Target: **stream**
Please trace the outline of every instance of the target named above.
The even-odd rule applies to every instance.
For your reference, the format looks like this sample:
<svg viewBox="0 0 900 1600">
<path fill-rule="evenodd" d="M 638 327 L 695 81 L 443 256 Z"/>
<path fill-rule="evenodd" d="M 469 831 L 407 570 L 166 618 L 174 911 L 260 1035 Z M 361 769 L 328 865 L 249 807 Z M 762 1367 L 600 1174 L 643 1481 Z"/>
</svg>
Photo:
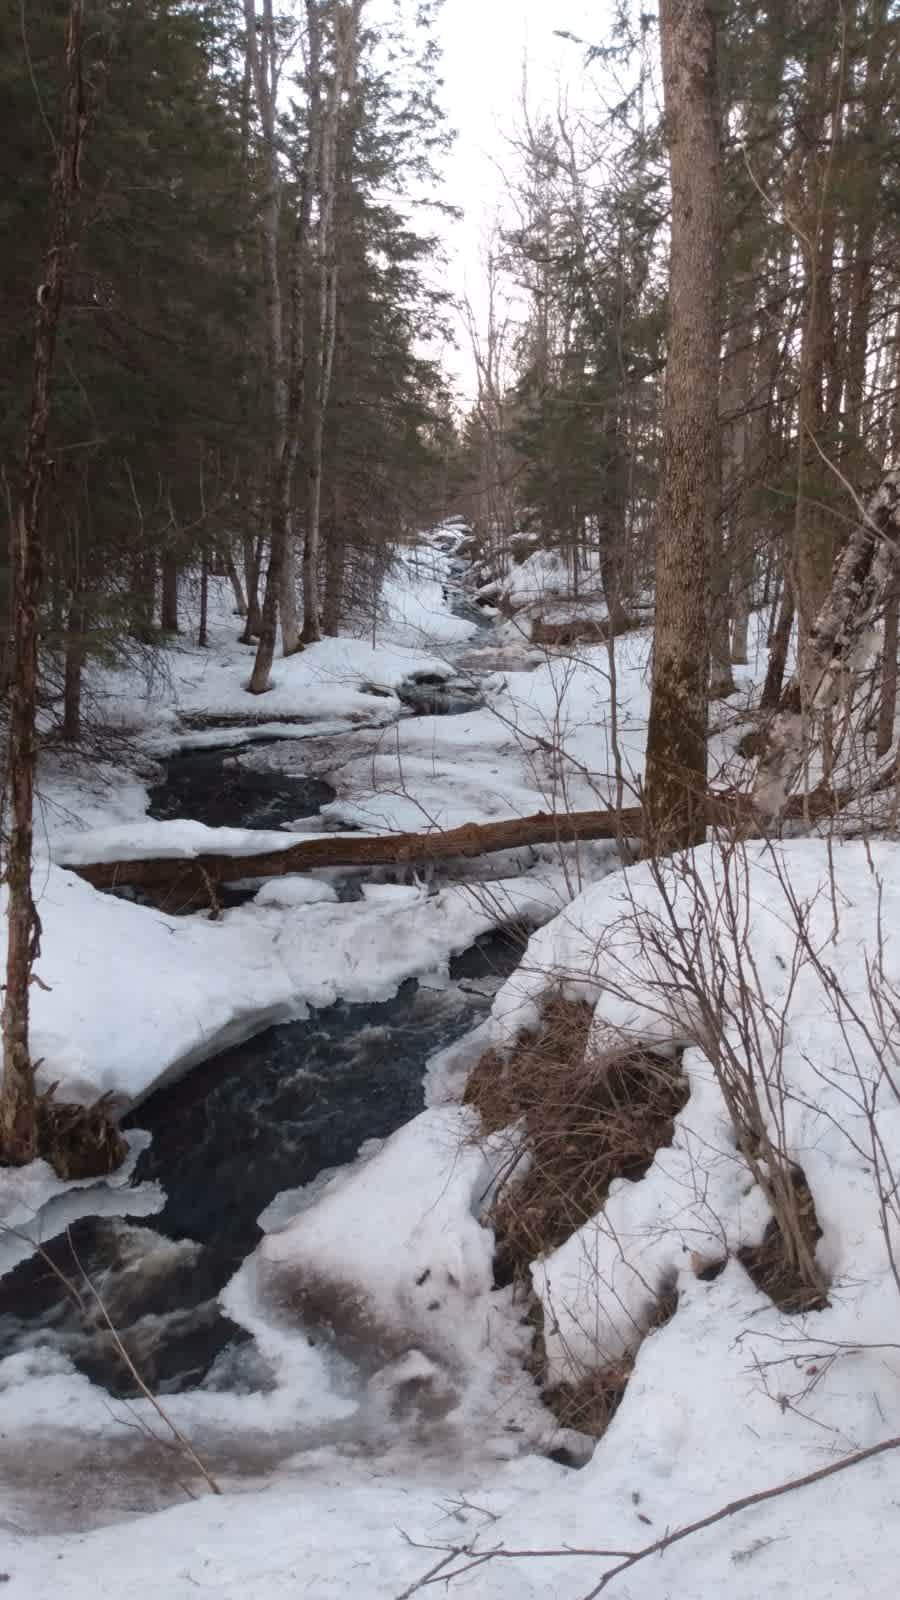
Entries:
<svg viewBox="0 0 900 1600">
<path fill-rule="evenodd" d="M 118 1397 L 139 1391 L 99 1314 L 77 1304 L 58 1275 L 78 1276 L 73 1254 L 97 1288 L 136 1368 L 150 1388 L 164 1394 L 200 1387 L 241 1391 L 266 1386 L 250 1336 L 223 1315 L 217 1301 L 221 1290 L 261 1237 L 258 1219 L 279 1193 L 306 1185 L 319 1174 L 352 1161 L 366 1140 L 382 1140 L 422 1110 L 424 1065 L 431 1054 L 458 1038 L 485 1017 L 497 986 L 521 959 L 524 934 L 502 929 L 485 937 L 450 965 L 449 982 L 435 988 L 411 979 L 387 1003 L 350 1005 L 342 1001 L 303 1020 L 274 1028 L 218 1055 L 145 1100 L 124 1125 L 150 1131 L 153 1142 L 139 1160 L 132 1183 L 159 1182 L 167 1199 L 158 1215 L 129 1220 L 126 1190 L 120 1217 L 84 1217 L 65 1235 L 0 1279 L 0 1358 L 40 1346 L 60 1351 L 83 1373 Z M 151 816 L 192 818 L 209 824 L 273 828 L 316 813 L 334 794 L 323 781 L 242 765 L 235 747 L 181 751 L 169 760 L 165 777 L 150 793 Z M 343 885 L 342 896 L 360 892 L 353 882 Z"/>
</svg>

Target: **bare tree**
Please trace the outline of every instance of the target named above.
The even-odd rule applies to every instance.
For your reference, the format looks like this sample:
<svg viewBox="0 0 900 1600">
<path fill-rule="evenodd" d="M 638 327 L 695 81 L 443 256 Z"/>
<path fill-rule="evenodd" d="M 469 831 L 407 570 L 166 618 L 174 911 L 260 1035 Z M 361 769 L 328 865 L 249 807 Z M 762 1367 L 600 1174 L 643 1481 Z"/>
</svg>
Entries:
<svg viewBox="0 0 900 1600">
<path fill-rule="evenodd" d="M 82 74 L 83 0 L 71 0 L 66 39 L 64 109 L 52 187 L 50 240 L 42 282 L 38 285 L 31 393 L 20 499 L 10 526 L 13 637 L 10 685 L 9 772 L 11 823 L 5 872 L 8 888 L 8 947 L 3 1018 L 3 1080 L 0 1095 L 0 1160 L 23 1165 L 37 1154 L 36 1097 L 29 1043 L 29 994 L 33 962 L 38 954 L 41 930 L 32 890 L 33 802 L 37 750 L 38 654 L 43 567 L 41 531 L 55 350 L 67 276 L 74 251 L 73 226 L 79 187 L 79 169 L 86 118 Z"/>
<path fill-rule="evenodd" d="M 719 273 L 722 186 L 716 52 L 718 7 L 703 0 L 660 0 L 660 25 L 666 124 L 672 192 L 668 357 L 664 397 L 663 472 L 656 534 L 656 624 L 646 770 L 646 800 L 650 839 L 654 848 L 686 847 L 704 838 L 710 643 L 710 560 L 719 492 L 719 436 L 718 391 L 720 350 Z"/>
</svg>

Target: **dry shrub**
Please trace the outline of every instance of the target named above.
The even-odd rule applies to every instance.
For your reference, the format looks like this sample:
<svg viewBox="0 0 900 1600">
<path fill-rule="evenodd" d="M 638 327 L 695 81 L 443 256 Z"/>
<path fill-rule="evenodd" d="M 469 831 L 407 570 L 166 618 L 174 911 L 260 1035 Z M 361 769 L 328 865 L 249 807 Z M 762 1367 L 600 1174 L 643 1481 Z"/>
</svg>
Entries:
<svg viewBox="0 0 900 1600">
<path fill-rule="evenodd" d="M 117 1170 L 127 1155 L 127 1144 L 110 1113 L 108 1096 L 89 1106 L 56 1100 L 52 1088 L 37 1099 L 36 1110 L 39 1152 L 60 1178 L 69 1181 L 105 1176 Z"/>
<path fill-rule="evenodd" d="M 562 1427 L 598 1438 L 606 1432 L 623 1398 L 633 1370 L 633 1357 L 624 1357 L 601 1367 L 589 1370 L 577 1381 L 565 1382 L 544 1390 L 543 1399 L 554 1413 Z"/>
<path fill-rule="evenodd" d="M 636 1351 L 617 1359 L 584 1371 L 579 1378 L 559 1383 L 543 1389 L 543 1399 L 563 1427 L 598 1439 L 605 1434 L 623 1399 L 634 1368 Z M 663 1326 L 674 1316 L 678 1301 L 677 1290 L 668 1286 L 661 1293 L 647 1325 L 647 1333 Z M 543 1363 L 543 1341 L 539 1338 L 536 1345 Z M 537 1361 L 535 1375 L 541 1376 Z"/>
<path fill-rule="evenodd" d="M 504 1280 L 527 1275 L 529 1263 L 558 1247 L 601 1208 L 616 1177 L 635 1181 L 644 1176 L 659 1149 L 673 1141 L 674 1119 L 689 1097 L 688 1083 L 673 1061 L 651 1052 L 624 1052 L 611 1058 L 592 1058 L 587 1049 L 592 1017 L 592 1007 L 554 992 L 544 1003 L 540 1026 L 520 1038 L 508 1060 L 491 1050 L 478 1061 L 467 1083 L 465 1101 L 479 1110 L 485 1132 L 511 1128 L 510 1170 L 520 1155 L 531 1158 L 527 1171 L 503 1184 L 487 1219 L 496 1232 L 498 1247 L 497 1275 Z"/>
<path fill-rule="evenodd" d="M 809 1278 L 798 1265 L 795 1251 L 788 1246 L 777 1217 L 772 1217 L 765 1230 L 761 1242 L 755 1246 L 746 1246 L 738 1252 L 738 1258 L 757 1287 L 768 1296 L 780 1310 L 793 1314 L 827 1308 L 828 1301 L 823 1289 L 810 1283 Z M 816 1245 L 822 1234 L 818 1221 L 812 1196 L 805 1175 L 799 1167 L 794 1166 L 790 1173 L 795 1199 L 795 1225 L 801 1235 L 809 1259 L 814 1260 Z"/>
</svg>

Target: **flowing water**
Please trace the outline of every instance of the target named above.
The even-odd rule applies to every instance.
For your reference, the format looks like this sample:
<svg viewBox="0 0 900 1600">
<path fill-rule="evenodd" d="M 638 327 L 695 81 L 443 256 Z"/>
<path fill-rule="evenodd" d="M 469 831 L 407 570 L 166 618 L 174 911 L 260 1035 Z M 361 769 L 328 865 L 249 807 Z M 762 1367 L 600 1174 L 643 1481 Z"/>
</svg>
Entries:
<svg viewBox="0 0 900 1600">
<path fill-rule="evenodd" d="M 523 935 L 509 931 L 492 934 L 451 964 L 449 985 L 437 989 L 409 981 L 385 1004 L 337 1004 L 302 1021 L 271 1029 L 197 1067 L 187 1077 L 149 1097 L 128 1121 L 152 1133 L 152 1144 L 140 1159 L 133 1181 L 157 1180 L 167 1195 L 164 1209 L 151 1220 L 123 1218 L 84 1218 L 46 1252 L 66 1278 L 79 1278 L 75 1257 L 98 1288 L 124 1344 L 147 1385 L 165 1394 L 207 1383 L 214 1386 L 253 1380 L 249 1350 L 233 1360 L 247 1336 L 221 1313 L 216 1296 L 260 1238 L 257 1219 L 278 1193 L 307 1183 L 323 1171 L 352 1161 L 363 1141 L 387 1137 L 422 1108 L 424 1066 L 429 1055 L 457 1038 L 485 1016 L 498 981 L 513 969 L 521 955 Z M 151 793 L 152 815 L 187 816 L 212 824 L 275 827 L 318 809 L 333 793 L 323 781 L 243 767 L 232 748 L 183 752 L 171 759 L 166 777 Z M 80 1307 L 45 1257 L 34 1256 L 0 1281 L 0 1357 L 40 1345 L 57 1348 L 88 1376 L 118 1396 L 136 1393 L 135 1383 L 91 1301 Z"/>
</svg>

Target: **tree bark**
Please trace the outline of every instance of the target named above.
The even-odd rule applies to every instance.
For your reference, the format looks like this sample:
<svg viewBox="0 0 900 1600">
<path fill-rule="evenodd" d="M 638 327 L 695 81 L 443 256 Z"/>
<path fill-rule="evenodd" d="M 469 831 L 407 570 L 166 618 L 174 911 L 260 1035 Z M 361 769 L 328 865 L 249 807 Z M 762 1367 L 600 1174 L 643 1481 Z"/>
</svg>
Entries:
<svg viewBox="0 0 900 1600">
<path fill-rule="evenodd" d="M 179 630 L 178 603 L 178 564 L 173 552 L 164 552 L 161 561 L 161 578 L 160 623 L 163 632 L 177 634 Z"/>
<path fill-rule="evenodd" d="M 893 744 L 897 699 L 898 675 L 898 624 L 900 620 L 900 567 L 894 553 L 885 607 L 881 689 L 876 741 L 876 756 L 881 757 L 887 754 Z"/>
<path fill-rule="evenodd" d="M 205 649 L 208 645 L 208 608 L 209 586 L 209 559 L 205 548 L 201 558 L 200 599 L 200 612 L 198 634 L 198 646 Z"/>
<path fill-rule="evenodd" d="M 251 645 L 259 636 L 261 627 L 261 609 L 259 599 L 259 588 L 261 557 L 261 540 L 245 534 L 242 541 L 246 590 L 245 615 L 245 626 L 239 641 Z"/>
<path fill-rule="evenodd" d="M 83 0 L 71 0 L 65 51 L 66 76 L 62 125 L 58 143 L 51 204 L 51 236 L 42 282 L 38 289 L 31 397 L 25 449 L 21 500 L 10 527 L 10 561 L 13 590 L 13 657 L 9 717 L 9 782 L 11 823 L 6 865 L 8 893 L 8 944 L 3 1018 L 3 1080 L 0 1095 L 0 1160 L 15 1165 L 29 1163 L 37 1153 L 36 1098 L 29 1043 L 29 991 L 33 963 L 40 949 L 40 924 L 32 893 L 33 804 L 37 743 L 39 614 L 43 574 L 41 531 L 54 360 L 66 280 L 74 248 L 72 239 L 82 143 L 86 119 L 82 81 Z"/>
<path fill-rule="evenodd" d="M 315 381 L 311 398 L 308 467 L 308 497 L 303 559 L 303 586 L 304 618 L 301 639 L 306 644 L 322 638 L 319 580 L 320 528 L 324 431 L 335 349 L 338 272 L 334 222 L 337 181 L 337 152 L 342 96 L 355 85 L 359 45 L 359 24 L 363 0 L 339 1 L 332 6 L 334 38 L 332 74 L 322 120 L 322 132 L 319 148 L 319 211 L 316 249 L 318 282 L 317 333 L 314 355 Z M 309 16 L 316 10 L 316 0 L 306 0 Z"/>
<path fill-rule="evenodd" d="M 248 614 L 248 607 L 247 602 L 233 556 L 230 550 L 226 552 L 225 563 L 225 570 L 232 588 L 235 604 L 235 613 L 242 618 L 246 618 Z"/>
<path fill-rule="evenodd" d="M 669 328 L 663 427 L 663 469 L 656 538 L 656 615 L 646 773 L 646 802 L 650 849 L 686 848 L 704 838 L 710 643 L 710 561 L 719 492 L 719 261 L 721 245 L 721 170 L 716 51 L 717 7 L 702 0 L 661 0 L 660 21 L 666 127 L 671 169 L 672 209 L 669 285 Z"/>
<path fill-rule="evenodd" d="M 774 711 L 779 705 L 783 686 L 788 650 L 795 619 L 795 610 L 792 586 L 789 579 L 785 578 L 778 617 L 773 633 L 765 682 L 760 704 L 762 710 Z"/>
<path fill-rule="evenodd" d="M 77 585 L 71 600 L 67 624 L 64 676 L 63 716 L 62 737 L 64 741 L 75 743 L 81 738 L 81 728 L 82 675 L 85 657 L 85 636 L 87 624 L 87 615 L 81 588 Z"/>
<path fill-rule="evenodd" d="M 761 813 L 771 817 L 782 813 L 790 788 L 810 748 L 821 738 L 821 729 L 851 674 L 858 668 L 860 648 L 890 580 L 896 546 L 900 538 L 900 468 L 890 470 L 870 502 L 865 515 L 854 530 L 835 569 L 831 590 L 800 648 L 797 668 L 782 695 L 779 713 L 773 720 L 754 789 L 754 800 Z"/>
</svg>

